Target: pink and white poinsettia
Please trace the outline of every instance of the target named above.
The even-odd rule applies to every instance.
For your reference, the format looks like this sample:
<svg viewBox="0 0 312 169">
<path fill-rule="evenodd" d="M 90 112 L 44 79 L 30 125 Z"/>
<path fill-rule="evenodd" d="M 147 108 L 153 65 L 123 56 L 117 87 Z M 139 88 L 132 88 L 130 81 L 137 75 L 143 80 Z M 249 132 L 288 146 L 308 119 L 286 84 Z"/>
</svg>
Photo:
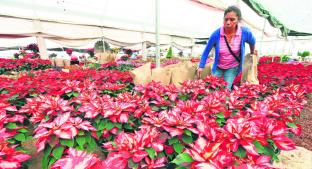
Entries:
<svg viewBox="0 0 312 169">
<path fill-rule="evenodd" d="M 206 167 L 215 168 L 215 169 L 227 167 L 233 160 L 234 159 L 232 154 L 222 149 L 221 144 L 222 146 L 222 142 L 218 141 L 212 142 L 209 141 L 203 137 L 199 137 L 193 144 L 189 144 L 190 148 L 186 148 L 185 151 L 187 153 L 191 156 L 194 161 L 191 165 L 195 168 L 200 168 L 204 169 Z"/>
<path fill-rule="evenodd" d="M 67 155 L 64 157 L 58 160 L 52 165 L 51 169 L 97 169 L 97 166 L 101 166 L 97 163 L 100 163 L 99 157 L 98 159 L 95 154 L 88 154 L 88 153 L 83 151 L 79 151 L 73 148 L 69 148 L 66 152 L 67 152 Z"/>
<path fill-rule="evenodd" d="M 123 132 L 118 134 L 114 140 L 114 143 L 110 142 L 105 143 L 104 142 L 103 147 L 110 151 L 114 151 L 113 152 L 109 154 L 106 160 L 109 161 L 115 161 L 117 157 L 121 161 L 127 162 L 129 158 L 132 158 L 133 162 L 137 163 L 141 162 L 144 158 L 148 156 L 148 154 L 145 150 L 145 148 L 153 148 L 156 152 L 160 152 L 164 150 L 164 142 L 166 141 L 166 137 L 163 137 L 156 128 L 154 128 L 147 126 L 141 126 L 141 130 L 138 131 L 134 133 L 125 133 Z M 123 164 L 121 165 L 125 165 L 127 164 Z"/>
<path fill-rule="evenodd" d="M 264 131 L 266 131 L 267 137 L 267 138 L 272 139 L 277 147 L 282 150 L 291 150 L 295 149 L 295 145 L 293 141 L 285 135 L 288 133 L 286 125 L 282 122 L 271 119 L 269 120 L 264 120 L 263 127 Z"/>
<path fill-rule="evenodd" d="M 13 112 L 17 111 L 16 107 L 15 106 L 11 106 L 10 103 L 4 101 L 0 101 L 0 113 L 8 111 L 13 111 Z"/>
<path fill-rule="evenodd" d="M 67 139 L 73 139 L 78 133 L 79 129 L 81 129 L 87 131 L 96 131 L 96 130 L 91 124 L 89 121 L 83 121 L 78 117 L 74 118 L 70 117 L 70 112 L 68 112 L 57 117 L 51 122 L 41 122 L 35 130 L 35 134 L 34 138 L 38 138 L 37 143 L 36 141 L 37 151 L 39 152 L 44 149 L 46 141 L 49 139 L 52 134 L 56 135 L 58 138 Z"/>
<path fill-rule="evenodd" d="M 230 169 L 278 169 L 274 167 L 273 166 L 270 161 L 271 157 L 269 156 L 263 156 L 265 155 L 257 157 L 252 157 L 246 161 L 245 162 L 245 163 L 238 166 L 232 166 L 228 168 Z"/>
<path fill-rule="evenodd" d="M 217 91 L 212 93 L 211 93 L 206 96 L 201 100 L 203 104 L 205 109 L 205 113 L 209 115 L 213 115 L 218 113 L 223 112 L 224 116 L 227 117 L 229 116 L 229 112 L 226 106 L 226 104 L 224 104 L 226 101 L 226 97 L 228 94 L 227 92 L 221 91 Z"/>
<path fill-rule="evenodd" d="M 145 163 L 141 164 L 142 169 L 143 168 L 152 169 L 160 168 L 165 166 L 165 162 L 167 162 L 167 158 L 166 157 L 162 157 L 155 159 L 150 159 L 149 157 L 145 157 L 144 159 Z"/>
<path fill-rule="evenodd" d="M 162 127 L 168 116 L 167 110 L 164 110 L 160 112 L 156 112 L 152 111 L 144 114 L 145 117 L 143 117 L 142 122 L 143 124 L 150 125 L 157 127 Z"/>
<path fill-rule="evenodd" d="M 184 131 L 184 129 L 187 129 L 193 132 L 194 133 L 198 133 L 197 129 L 194 127 L 196 121 L 194 117 L 189 114 L 182 114 L 178 107 L 177 109 L 173 109 L 168 111 L 167 113 L 167 117 L 162 127 L 163 129 L 170 133 L 171 137 L 182 135 Z"/>
<path fill-rule="evenodd" d="M 21 167 L 21 163 L 26 161 L 31 158 L 31 156 L 27 154 L 22 153 L 15 150 L 15 147 L 17 146 L 8 146 L 9 143 L 3 142 L 5 141 L 0 141 L 0 168 L 3 169 L 16 169 Z"/>
<path fill-rule="evenodd" d="M 82 104 L 80 108 L 79 109 L 80 112 L 85 112 L 85 118 L 92 118 L 92 119 L 96 117 L 102 112 L 104 111 L 104 104 L 109 101 L 111 100 L 110 96 L 106 95 L 99 97 L 96 93 L 92 92 L 88 93 L 89 92 L 85 92 L 75 101 Z"/>
<path fill-rule="evenodd" d="M 35 123 L 39 122 L 45 118 L 45 115 L 42 110 L 41 106 L 44 102 L 44 100 L 45 100 L 43 96 L 38 96 L 40 97 L 31 98 L 27 98 L 26 101 L 27 101 L 25 105 L 19 110 L 19 113 L 23 114 L 27 114 L 31 115 L 30 121 L 33 123 Z"/>
<path fill-rule="evenodd" d="M 254 144 L 253 145 L 253 141 L 258 141 L 264 144 L 267 144 L 265 138 L 265 134 L 261 131 L 259 127 L 253 123 L 250 122 L 243 118 L 233 118 L 235 119 L 231 119 L 227 120 L 226 124 L 225 129 L 228 133 L 228 138 L 229 142 L 227 143 L 227 147 L 229 147 L 232 152 L 236 152 L 238 148 L 240 144 L 250 155 L 257 156 L 259 155 Z"/>
<path fill-rule="evenodd" d="M 82 90 L 82 86 L 80 81 L 75 80 L 69 81 L 71 80 L 66 80 L 66 81 L 63 88 L 61 90 L 65 93 L 69 93 L 74 91 L 79 92 Z"/>
<path fill-rule="evenodd" d="M 42 102 L 43 100 L 43 104 L 41 106 L 42 111 L 46 114 L 49 115 L 57 116 L 60 112 L 62 113 L 70 111 L 74 110 L 73 109 L 69 104 L 67 100 L 64 100 L 58 96 L 44 96 Z"/>
<path fill-rule="evenodd" d="M 129 114 L 130 112 L 134 112 L 136 108 L 136 104 L 124 102 L 105 102 L 103 105 L 103 110 L 101 113 L 104 118 L 108 118 L 113 122 L 126 123 L 128 122 Z"/>
</svg>

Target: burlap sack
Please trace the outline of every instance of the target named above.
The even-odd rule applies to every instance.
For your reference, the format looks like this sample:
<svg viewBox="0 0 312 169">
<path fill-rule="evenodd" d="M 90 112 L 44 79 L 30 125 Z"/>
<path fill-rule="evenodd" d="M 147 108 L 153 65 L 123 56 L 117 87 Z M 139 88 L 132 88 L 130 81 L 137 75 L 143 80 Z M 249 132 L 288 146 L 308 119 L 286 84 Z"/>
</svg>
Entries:
<svg viewBox="0 0 312 169">
<path fill-rule="evenodd" d="M 66 59 L 63 60 L 64 64 L 64 67 L 70 67 L 70 60 Z"/>
<path fill-rule="evenodd" d="M 101 53 L 96 53 L 96 55 L 95 55 L 98 59 L 100 64 L 103 64 L 108 62 L 115 61 L 116 57 L 116 54 L 109 52 L 105 52 Z"/>
<path fill-rule="evenodd" d="M 171 80 L 171 69 L 167 68 L 169 67 L 165 67 L 163 68 L 158 68 L 152 69 L 152 74 L 151 78 L 153 81 L 157 81 L 163 83 L 161 84 L 166 85 L 170 84 Z"/>
<path fill-rule="evenodd" d="M 56 66 L 55 59 L 57 58 L 51 58 L 50 60 L 52 67 L 55 67 Z"/>
<path fill-rule="evenodd" d="M 172 73 L 172 78 L 171 83 L 179 87 L 185 80 L 194 80 L 196 77 L 196 73 L 197 63 L 193 63 L 189 61 L 187 62 L 185 62 L 178 64 L 175 65 L 177 66 L 171 69 Z"/>
<path fill-rule="evenodd" d="M 151 82 L 151 63 L 149 62 L 129 72 L 133 75 L 133 78 L 134 84 L 146 84 L 150 82 Z"/>
<path fill-rule="evenodd" d="M 207 76 L 212 74 L 212 68 L 213 62 L 208 63 L 206 64 L 204 69 L 203 70 L 200 78 L 203 79 Z"/>
<path fill-rule="evenodd" d="M 60 67 L 64 67 L 64 65 L 63 58 L 56 58 L 55 61 L 55 66 Z"/>
<path fill-rule="evenodd" d="M 252 55 L 248 54 L 245 56 L 245 60 L 243 64 L 242 73 L 241 83 L 247 83 L 245 82 L 252 84 L 259 84 L 259 81 L 257 77 L 257 68 L 258 60 L 257 55 Z"/>
<path fill-rule="evenodd" d="M 302 147 L 296 147 L 296 150 L 288 151 L 282 151 L 280 155 L 278 156 L 279 160 L 279 162 L 276 162 L 272 165 L 275 167 L 282 169 L 312 169 L 312 151 L 310 151 Z"/>
</svg>

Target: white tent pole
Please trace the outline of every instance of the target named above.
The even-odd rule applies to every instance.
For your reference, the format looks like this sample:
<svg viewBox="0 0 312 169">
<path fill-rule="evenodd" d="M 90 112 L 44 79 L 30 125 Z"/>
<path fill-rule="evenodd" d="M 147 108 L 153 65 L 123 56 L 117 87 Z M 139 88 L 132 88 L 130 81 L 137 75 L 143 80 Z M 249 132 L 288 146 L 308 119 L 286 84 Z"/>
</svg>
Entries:
<svg viewBox="0 0 312 169">
<path fill-rule="evenodd" d="M 262 46 L 264 45 L 262 45 L 264 37 L 264 33 L 266 24 L 266 18 L 264 18 L 264 22 L 262 31 L 261 44 L 260 42 L 259 53 L 258 52 L 259 56 L 262 56 Z"/>
<path fill-rule="evenodd" d="M 103 48 L 103 52 L 106 52 L 105 45 L 105 41 L 103 36 L 102 38 L 102 42 Z"/>
<path fill-rule="evenodd" d="M 46 46 L 45 39 L 41 36 L 43 35 L 39 35 L 37 36 L 36 37 L 38 46 L 40 54 L 41 59 L 48 59 L 48 54 Z"/>
<path fill-rule="evenodd" d="M 147 60 L 147 56 L 146 47 L 146 41 L 142 42 L 142 58 L 145 62 Z"/>
<path fill-rule="evenodd" d="M 146 43 L 144 36 L 145 33 L 143 32 L 142 31 L 141 36 L 142 40 L 141 38 L 142 42 L 142 52 L 141 50 L 142 54 L 142 60 L 145 61 L 147 60 Z"/>
<path fill-rule="evenodd" d="M 156 40 L 156 68 L 160 68 L 160 54 L 159 39 L 159 0 L 155 0 L 156 12 L 155 23 L 156 27 L 155 25 L 156 29 L 155 27 L 156 38 L 155 36 Z"/>
</svg>

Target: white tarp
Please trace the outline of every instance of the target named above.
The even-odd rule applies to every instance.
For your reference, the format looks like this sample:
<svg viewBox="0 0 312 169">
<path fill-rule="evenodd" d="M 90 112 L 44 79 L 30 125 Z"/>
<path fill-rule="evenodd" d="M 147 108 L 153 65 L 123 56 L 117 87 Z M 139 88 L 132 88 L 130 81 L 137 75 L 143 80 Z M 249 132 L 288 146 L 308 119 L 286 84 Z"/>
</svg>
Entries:
<svg viewBox="0 0 312 169">
<path fill-rule="evenodd" d="M 45 38 L 69 47 L 84 45 L 102 37 L 109 42 L 118 46 L 142 46 L 142 42 L 155 43 L 155 0 L 60 0 L 1 0 L 0 9 L 1 18 L 0 37 L 6 37 L 7 35 L 24 36 L 42 36 Z M 218 27 L 222 25 L 223 17 L 223 9 L 230 5 L 237 5 L 242 9 L 243 19 L 243 24 L 251 28 L 255 34 L 258 41 L 282 41 L 276 38 L 280 33 L 278 29 L 274 28 L 268 23 L 265 24 L 265 19 L 260 17 L 241 1 L 237 0 L 199 0 L 209 6 L 199 3 L 195 0 L 159 0 L 160 8 L 160 44 L 173 45 L 180 48 L 190 47 L 194 45 L 194 38 L 208 38 L 213 31 Z M 264 34 L 261 33 L 264 29 Z M 264 42 L 261 47 L 265 45 Z"/>
<path fill-rule="evenodd" d="M 82 0 L 65 0 L 61 1 L 57 0 L 35 0 L 31 1 L 27 0 L 1 0 L 0 10 L 0 14 L 10 16 L 34 19 L 37 20 L 46 20 L 67 23 L 72 23 L 86 25 L 92 25 L 116 28 L 126 30 L 151 33 L 155 32 L 155 0 L 133 0 L 129 1 L 123 0 L 92 0 L 88 1 Z M 222 24 L 223 11 L 213 7 L 209 7 L 193 1 L 187 0 L 160 0 L 160 34 L 164 35 L 174 35 L 192 38 L 204 38 L 209 36 L 218 26 Z M 263 25 L 263 20 L 258 23 L 258 21 L 249 20 L 252 26 L 261 33 Z M 266 34 L 275 36 L 277 32 L 267 29 Z M 55 28 L 50 30 L 52 35 L 53 33 L 60 31 Z M 88 32 L 83 33 L 88 37 Z M 89 32 L 93 32 L 91 28 Z"/>
</svg>

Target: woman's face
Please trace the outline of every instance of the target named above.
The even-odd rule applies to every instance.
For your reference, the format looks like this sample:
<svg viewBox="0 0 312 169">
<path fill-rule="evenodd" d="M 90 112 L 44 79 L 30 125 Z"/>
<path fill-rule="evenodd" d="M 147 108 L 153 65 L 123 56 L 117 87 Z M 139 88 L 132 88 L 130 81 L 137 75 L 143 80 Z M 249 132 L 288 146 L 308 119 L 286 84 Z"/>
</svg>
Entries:
<svg viewBox="0 0 312 169">
<path fill-rule="evenodd" d="M 224 17 L 224 27 L 228 29 L 236 29 L 236 27 L 238 23 L 238 17 L 236 13 L 232 11 L 230 12 L 228 12 Z"/>
</svg>

